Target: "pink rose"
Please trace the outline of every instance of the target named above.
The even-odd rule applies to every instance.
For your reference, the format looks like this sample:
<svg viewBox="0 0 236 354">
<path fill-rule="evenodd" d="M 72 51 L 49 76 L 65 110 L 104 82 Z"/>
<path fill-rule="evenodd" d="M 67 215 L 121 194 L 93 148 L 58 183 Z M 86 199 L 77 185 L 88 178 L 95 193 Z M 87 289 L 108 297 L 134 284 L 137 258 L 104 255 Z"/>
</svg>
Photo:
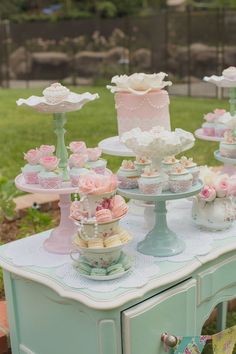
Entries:
<svg viewBox="0 0 236 354">
<path fill-rule="evenodd" d="M 58 166 L 60 159 L 59 159 L 55 156 L 44 156 L 40 158 L 40 164 L 48 171 L 54 171 Z"/>
<path fill-rule="evenodd" d="M 26 153 L 24 155 L 24 159 L 28 161 L 27 162 L 31 165 L 35 165 L 38 164 L 41 157 L 42 156 L 40 151 L 36 148 L 37 149 L 31 149 Z"/>
<path fill-rule="evenodd" d="M 116 176 L 112 175 L 105 176 L 94 173 L 89 173 L 91 174 L 81 175 L 80 177 L 78 185 L 80 194 L 84 194 L 101 195 L 101 194 L 108 193 L 114 191 L 117 187 L 117 181 Z"/>
<path fill-rule="evenodd" d="M 228 195 L 229 187 L 229 183 L 228 178 L 223 178 L 221 179 L 214 184 L 214 187 L 216 191 L 216 196 L 222 198 L 222 197 L 226 197 Z"/>
<path fill-rule="evenodd" d="M 77 154 L 82 154 L 86 153 L 86 146 L 85 142 L 81 141 L 74 141 L 69 144 L 69 149 L 70 149 L 72 153 Z"/>
<path fill-rule="evenodd" d="M 79 168 L 84 167 L 85 164 L 88 158 L 87 155 L 83 154 L 74 154 L 70 155 L 69 159 L 68 163 L 69 161 L 69 166 L 70 168 L 75 167 Z"/>
<path fill-rule="evenodd" d="M 100 148 L 96 147 L 97 148 L 88 148 L 87 150 L 88 160 L 91 161 L 97 161 L 101 155 L 102 154 L 102 150 Z"/>
<path fill-rule="evenodd" d="M 216 197 L 216 192 L 214 187 L 207 185 L 206 184 L 200 193 L 199 192 L 199 197 L 203 200 L 207 202 L 209 202 L 213 201 Z"/>
<path fill-rule="evenodd" d="M 214 122 L 216 118 L 215 114 L 213 113 L 209 113 L 204 115 L 204 119 L 208 122 Z"/>
<path fill-rule="evenodd" d="M 214 113 L 217 117 L 221 116 L 226 113 L 226 110 L 222 109 L 216 109 L 215 108 Z"/>
<path fill-rule="evenodd" d="M 39 149 L 41 153 L 41 156 L 49 156 L 53 155 L 53 154 L 55 151 L 55 146 L 53 145 L 41 145 Z"/>
</svg>

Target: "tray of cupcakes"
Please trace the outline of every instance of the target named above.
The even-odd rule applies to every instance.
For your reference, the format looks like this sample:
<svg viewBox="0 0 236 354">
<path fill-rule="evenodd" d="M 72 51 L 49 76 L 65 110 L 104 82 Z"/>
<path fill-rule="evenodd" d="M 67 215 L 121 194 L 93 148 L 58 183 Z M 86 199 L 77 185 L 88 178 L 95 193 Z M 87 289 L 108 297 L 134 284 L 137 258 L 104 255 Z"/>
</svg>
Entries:
<svg viewBox="0 0 236 354">
<path fill-rule="evenodd" d="M 124 247 L 132 240 L 132 236 L 124 229 L 120 227 L 119 222 L 128 213 L 128 207 L 123 197 L 116 194 L 118 183 L 116 176 L 114 174 L 103 176 L 93 172 L 90 173 L 80 177 L 78 184 L 78 190 L 80 197 L 80 201 L 76 200 L 71 204 L 70 213 L 70 217 L 74 222 L 77 227 L 78 232 L 74 239 L 75 250 L 71 254 L 76 270 L 84 277 L 95 280 L 111 280 L 122 276 L 128 272 L 132 266 L 132 258 L 123 251 Z"/>
<path fill-rule="evenodd" d="M 159 195 L 165 192 L 180 193 L 189 191 L 193 186 L 197 184 L 200 172 L 199 166 L 190 158 L 183 156 L 179 159 L 176 159 L 175 156 L 167 156 L 162 161 L 158 170 L 153 168 L 151 160 L 145 157 L 137 157 L 136 161 L 128 160 L 123 161 L 117 173 L 117 177 L 119 182 L 119 189 L 139 189 L 144 194 Z"/>
<path fill-rule="evenodd" d="M 80 176 L 93 171 L 98 174 L 105 175 L 110 175 L 111 171 L 106 168 L 108 162 L 104 159 L 100 158 L 102 153 L 101 149 L 97 147 L 88 149 L 84 141 L 74 141 L 69 144 L 68 149 L 70 153 L 67 162 L 67 167 L 69 178 L 68 180 L 63 180 L 63 175 L 60 166 L 60 159 L 55 156 L 55 145 L 42 145 L 38 148 L 31 149 L 24 154 L 24 159 L 28 162 L 22 168 L 22 174 L 16 177 L 16 181 L 18 184 L 26 187 L 40 189 L 51 191 L 55 189 L 60 193 L 59 189 L 68 189 L 77 188 Z"/>
</svg>

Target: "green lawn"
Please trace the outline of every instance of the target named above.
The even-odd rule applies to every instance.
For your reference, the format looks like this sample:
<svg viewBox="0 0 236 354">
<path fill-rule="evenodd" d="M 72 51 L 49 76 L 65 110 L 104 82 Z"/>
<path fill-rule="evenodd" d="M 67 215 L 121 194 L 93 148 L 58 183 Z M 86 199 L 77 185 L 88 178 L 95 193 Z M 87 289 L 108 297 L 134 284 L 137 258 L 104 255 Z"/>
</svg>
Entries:
<svg viewBox="0 0 236 354">
<path fill-rule="evenodd" d="M 22 153 L 41 144 L 55 144 L 55 136 L 53 130 L 51 116 L 38 113 L 26 107 L 17 107 L 15 101 L 21 97 L 26 98 L 33 94 L 40 95 L 42 90 L 22 89 L 13 89 L 9 90 L 0 90 L 0 172 L 7 177 L 12 178 L 19 173 L 21 167 L 24 163 Z M 87 87 L 74 90 L 80 92 L 89 91 L 93 93 L 98 92 L 100 96 L 99 100 L 89 103 L 80 111 L 68 114 L 66 141 L 68 143 L 73 140 L 85 140 L 88 146 L 94 146 L 101 140 L 110 136 L 116 135 L 117 131 L 116 122 L 116 115 L 113 96 L 106 88 L 100 87 Z M 218 101 L 214 99 L 202 99 L 179 97 L 172 97 L 170 106 L 171 116 L 172 128 L 179 127 L 194 132 L 196 128 L 201 126 L 203 114 L 208 112 L 217 107 L 222 108 L 228 108 L 228 104 L 226 100 Z M 217 161 L 213 158 L 213 151 L 217 148 L 218 144 L 196 140 L 194 148 L 188 152 L 188 155 L 193 155 L 195 160 L 200 164 L 217 165 Z M 115 169 L 119 166 L 120 158 L 108 157 L 110 168 Z"/>
</svg>

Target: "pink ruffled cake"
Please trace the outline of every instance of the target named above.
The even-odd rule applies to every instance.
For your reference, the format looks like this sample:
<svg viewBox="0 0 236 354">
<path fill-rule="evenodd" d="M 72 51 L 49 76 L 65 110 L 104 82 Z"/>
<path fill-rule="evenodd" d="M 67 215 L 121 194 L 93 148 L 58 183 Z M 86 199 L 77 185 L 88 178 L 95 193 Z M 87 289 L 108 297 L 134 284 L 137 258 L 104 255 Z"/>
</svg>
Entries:
<svg viewBox="0 0 236 354">
<path fill-rule="evenodd" d="M 118 132 L 120 137 L 125 132 L 138 127 L 142 130 L 149 130 L 155 126 L 159 125 L 170 131 L 169 100 L 169 96 L 167 91 L 163 90 L 164 87 L 172 83 L 168 81 L 163 81 L 166 75 L 165 73 L 151 74 L 136 73 L 129 76 L 125 75 L 117 76 L 113 77 L 111 82 L 117 86 L 107 86 L 115 96 L 115 105 L 117 112 Z"/>
</svg>

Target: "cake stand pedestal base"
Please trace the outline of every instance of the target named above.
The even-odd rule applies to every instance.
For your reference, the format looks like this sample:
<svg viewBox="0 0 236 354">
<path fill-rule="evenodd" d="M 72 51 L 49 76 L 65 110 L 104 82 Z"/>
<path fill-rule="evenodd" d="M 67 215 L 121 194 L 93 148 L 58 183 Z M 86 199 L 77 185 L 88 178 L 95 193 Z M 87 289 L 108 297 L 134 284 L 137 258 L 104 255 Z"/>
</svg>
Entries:
<svg viewBox="0 0 236 354">
<path fill-rule="evenodd" d="M 166 209 L 166 201 L 160 201 L 155 203 L 155 210 L 156 219 L 154 228 L 148 233 L 144 240 L 138 243 L 138 251 L 143 254 L 162 257 L 168 256 L 172 256 L 181 253 L 185 249 L 185 245 L 183 241 L 177 237 L 175 233 L 168 228 L 166 217 L 167 210 Z"/>
<path fill-rule="evenodd" d="M 73 248 L 72 239 L 76 232 L 76 227 L 73 222 L 69 219 L 71 200 L 70 194 L 64 194 L 60 196 L 60 200 L 59 205 L 61 214 L 60 225 L 54 229 L 51 233 L 49 237 L 44 243 L 44 247 L 48 252 L 62 254 L 69 254 Z"/>
</svg>

